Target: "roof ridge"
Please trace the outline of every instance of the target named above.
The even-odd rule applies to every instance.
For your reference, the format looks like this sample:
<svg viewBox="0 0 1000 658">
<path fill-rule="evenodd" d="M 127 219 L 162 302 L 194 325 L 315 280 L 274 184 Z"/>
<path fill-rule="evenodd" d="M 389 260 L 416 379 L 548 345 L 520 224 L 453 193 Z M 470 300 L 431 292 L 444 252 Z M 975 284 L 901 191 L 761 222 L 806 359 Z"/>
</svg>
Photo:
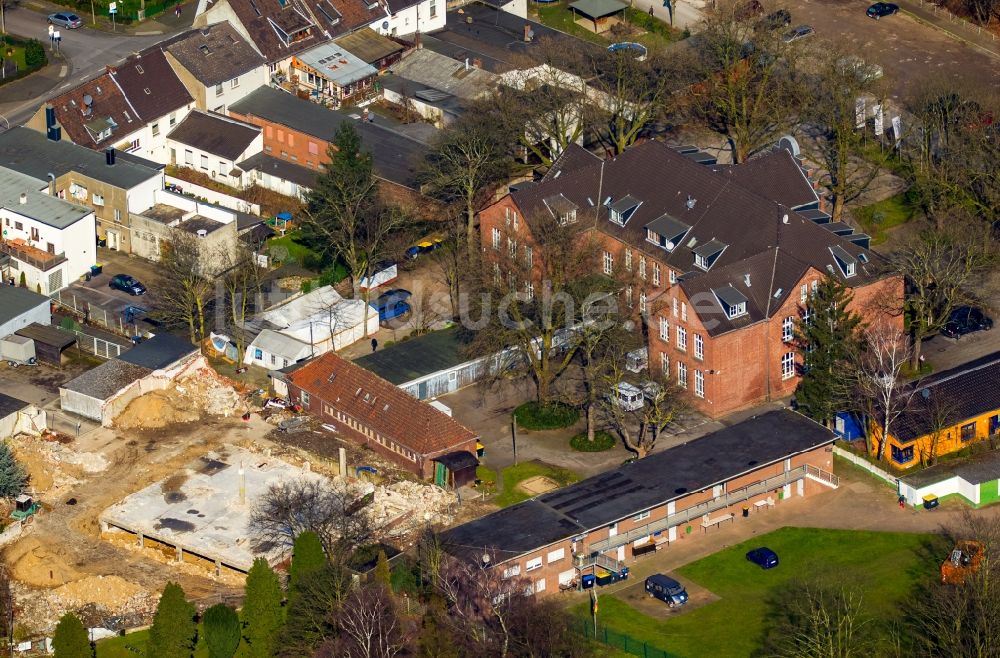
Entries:
<svg viewBox="0 0 1000 658">
<path fill-rule="evenodd" d="M 1000 352 L 992 354 L 993 358 L 989 361 L 979 364 L 970 368 L 948 374 L 951 371 L 967 366 L 970 362 L 956 366 L 953 368 L 937 374 L 941 378 L 930 382 L 925 385 L 924 382 L 927 378 L 932 378 L 936 375 L 928 375 L 926 378 L 914 381 L 914 389 L 919 390 L 933 387 L 953 380 L 959 377 L 970 374 L 989 367 L 997 366 L 1000 362 Z"/>
</svg>

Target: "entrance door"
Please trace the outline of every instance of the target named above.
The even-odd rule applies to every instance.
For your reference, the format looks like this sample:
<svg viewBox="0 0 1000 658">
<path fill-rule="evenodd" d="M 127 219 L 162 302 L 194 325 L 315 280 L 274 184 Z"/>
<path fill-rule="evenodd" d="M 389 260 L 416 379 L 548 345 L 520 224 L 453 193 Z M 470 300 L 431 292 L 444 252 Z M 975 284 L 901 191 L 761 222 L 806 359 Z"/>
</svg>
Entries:
<svg viewBox="0 0 1000 658">
<path fill-rule="evenodd" d="M 617 560 L 622 563 L 625 559 L 625 546 L 619 546 L 617 549 Z"/>
<path fill-rule="evenodd" d="M 439 462 L 435 462 L 435 484 L 443 488 L 447 486 L 447 470 L 444 464 Z"/>
<path fill-rule="evenodd" d="M 117 232 L 109 230 L 106 234 L 107 236 L 107 246 L 109 249 L 118 250 L 120 249 L 119 240 L 119 236 Z"/>
</svg>

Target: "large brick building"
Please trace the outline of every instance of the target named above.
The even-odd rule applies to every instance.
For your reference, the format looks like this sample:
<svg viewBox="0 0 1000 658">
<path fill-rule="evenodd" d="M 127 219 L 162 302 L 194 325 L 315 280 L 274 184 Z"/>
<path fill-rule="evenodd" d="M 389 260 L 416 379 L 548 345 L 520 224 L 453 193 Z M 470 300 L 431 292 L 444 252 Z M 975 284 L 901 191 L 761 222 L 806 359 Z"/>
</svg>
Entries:
<svg viewBox="0 0 1000 658">
<path fill-rule="evenodd" d="M 879 257 L 868 250 L 870 238 L 829 217 L 799 161 L 783 148 L 736 166 L 703 165 L 659 142 L 647 142 L 605 161 L 580 148 L 570 147 L 540 183 L 520 187 L 479 213 L 483 251 L 501 262 L 545 249 L 532 237 L 532 226 L 546 217 L 598 239 L 597 270 L 620 280 L 625 294 L 648 321 L 649 363 L 689 391 L 694 405 L 709 416 L 719 416 L 765 401 L 791 395 L 797 384 L 799 359 L 792 338 L 796 319 L 806 314 L 806 302 L 822 276 L 832 275 L 854 290 L 854 308 L 864 316 L 887 315 L 901 321 L 902 279 L 885 275 Z"/>
<path fill-rule="evenodd" d="M 786 409 L 773 411 L 580 482 L 493 513 L 444 532 L 440 538 L 445 551 L 459 558 L 495 565 L 505 576 L 529 579 L 532 593 L 553 592 L 580 580 L 580 576 L 604 569 L 615 572 L 646 552 L 666 549 L 676 542 L 692 542 L 724 522 L 753 522 L 756 512 L 839 486 L 839 479 L 831 473 L 833 433 L 804 416 Z M 741 517 L 744 507 L 750 512 L 746 521 Z"/>
<path fill-rule="evenodd" d="M 349 439 L 374 451 L 423 478 L 430 479 L 443 486 L 463 485 L 475 477 L 477 435 L 441 411 L 427 403 L 416 399 L 401 389 L 371 372 L 328 351 L 285 374 L 290 399 Z"/>
</svg>

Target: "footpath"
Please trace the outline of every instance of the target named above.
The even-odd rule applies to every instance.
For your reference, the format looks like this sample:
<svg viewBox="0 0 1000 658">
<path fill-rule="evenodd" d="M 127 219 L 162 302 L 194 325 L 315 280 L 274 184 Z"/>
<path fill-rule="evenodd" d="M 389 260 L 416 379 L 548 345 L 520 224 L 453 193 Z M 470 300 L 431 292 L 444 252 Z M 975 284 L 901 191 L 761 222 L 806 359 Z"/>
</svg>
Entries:
<svg viewBox="0 0 1000 658">
<path fill-rule="evenodd" d="M 113 21 L 105 9 L 97 7 L 98 13 L 93 14 L 85 10 L 76 10 L 45 0 L 22 0 L 20 7 L 46 15 L 60 11 L 72 11 L 79 16 L 87 28 L 120 35 L 133 36 L 147 36 L 172 34 L 188 28 L 192 25 L 198 4 L 196 0 L 188 0 L 170 3 L 162 13 L 142 21 L 134 21 L 127 25 L 117 21 Z M 177 5 L 181 10 L 179 17 L 175 11 Z"/>
<path fill-rule="evenodd" d="M 986 29 L 980 27 L 967 20 L 955 16 L 946 10 L 932 3 L 921 0 L 893 0 L 898 3 L 902 11 L 915 19 L 947 33 L 956 39 L 989 55 L 1000 58 L 1000 37 Z"/>
</svg>

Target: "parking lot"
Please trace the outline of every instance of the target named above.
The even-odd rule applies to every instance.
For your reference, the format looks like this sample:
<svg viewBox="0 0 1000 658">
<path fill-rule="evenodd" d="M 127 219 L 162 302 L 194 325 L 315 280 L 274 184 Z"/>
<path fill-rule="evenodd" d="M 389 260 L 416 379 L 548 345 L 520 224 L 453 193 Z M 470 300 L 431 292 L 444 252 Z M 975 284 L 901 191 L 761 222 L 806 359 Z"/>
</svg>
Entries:
<svg viewBox="0 0 1000 658">
<path fill-rule="evenodd" d="M 817 38 L 831 42 L 852 54 L 883 66 L 892 98 L 903 100 L 919 81 L 935 75 L 946 78 L 964 78 L 986 86 L 1000 84 L 1000 68 L 995 58 L 903 13 L 886 17 L 875 22 L 864 14 L 871 3 L 864 0 L 786 0 L 777 4 L 791 11 L 793 26 L 805 23 L 815 28 Z"/>
</svg>

